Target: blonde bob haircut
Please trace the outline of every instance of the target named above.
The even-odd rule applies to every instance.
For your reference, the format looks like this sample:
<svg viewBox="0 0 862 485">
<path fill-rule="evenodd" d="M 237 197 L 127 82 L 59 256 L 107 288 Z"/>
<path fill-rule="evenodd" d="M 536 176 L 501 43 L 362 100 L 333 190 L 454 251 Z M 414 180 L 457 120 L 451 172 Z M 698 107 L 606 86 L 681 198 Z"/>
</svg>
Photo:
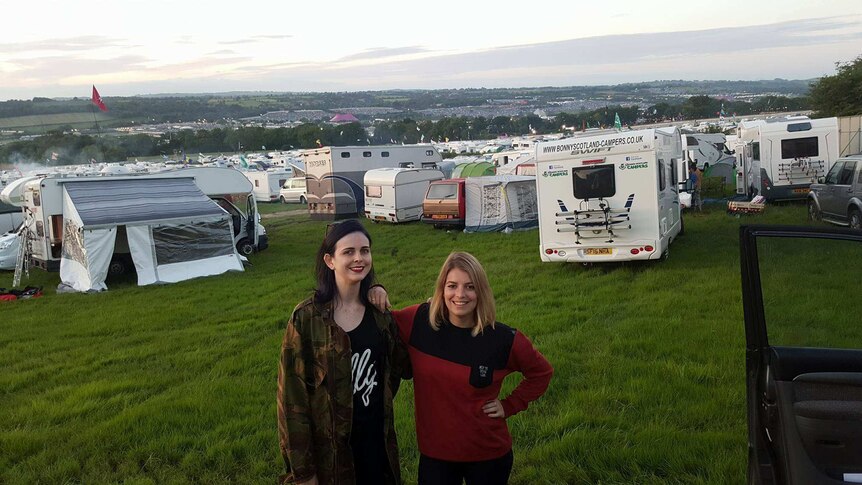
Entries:
<svg viewBox="0 0 862 485">
<path fill-rule="evenodd" d="M 448 256 L 441 269 L 436 282 L 433 296 L 431 300 L 429 314 L 429 322 L 432 328 L 439 330 L 440 326 L 449 319 L 449 313 L 444 300 L 444 291 L 449 272 L 453 269 L 459 269 L 467 273 L 474 287 L 477 299 L 475 314 L 475 325 L 472 331 L 473 336 L 480 334 L 486 326 L 494 328 L 496 318 L 494 297 L 485 271 L 477 259 L 469 253 L 461 252 L 453 252 Z"/>
</svg>

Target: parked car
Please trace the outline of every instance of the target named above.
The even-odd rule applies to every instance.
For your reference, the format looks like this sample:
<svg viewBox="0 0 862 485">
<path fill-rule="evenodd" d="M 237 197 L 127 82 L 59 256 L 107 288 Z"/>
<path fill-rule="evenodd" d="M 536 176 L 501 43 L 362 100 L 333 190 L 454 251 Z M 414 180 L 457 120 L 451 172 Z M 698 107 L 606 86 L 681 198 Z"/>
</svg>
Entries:
<svg viewBox="0 0 862 485">
<path fill-rule="evenodd" d="M 447 179 L 431 182 L 428 188 L 423 201 L 421 221 L 431 224 L 435 227 L 463 227 L 465 222 L 465 183 L 463 177 L 454 179 Z"/>
<path fill-rule="evenodd" d="M 299 203 L 304 204 L 307 202 L 306 183 L 305 177 L 294 177 L 286 180 L 280 191 L 279 197 L 280 203 Z"/>
<path fill-rule="evenodd" d="M 835 224 L 847 226 L 853 229 L 862 229 L 862 154 L 842 158 L 836 161 L 821 183 L 812 184 L 808 199 L 808 213 L 811 220 L 822 220 Z"/>
<path fill-rule="evenodd" d="M 862 232 L 843 228 L 762 225 L 742 227 L 740 231 L 740 254 L 743 309 L 746 344 L 746 385 L 748 429 L 748 484 L 807 485 L 858 483 L 862 480 L 862 334 L 858 318 L 862 311 L 862 298 L 854 297 L 862 262 Z"/>
</svg>

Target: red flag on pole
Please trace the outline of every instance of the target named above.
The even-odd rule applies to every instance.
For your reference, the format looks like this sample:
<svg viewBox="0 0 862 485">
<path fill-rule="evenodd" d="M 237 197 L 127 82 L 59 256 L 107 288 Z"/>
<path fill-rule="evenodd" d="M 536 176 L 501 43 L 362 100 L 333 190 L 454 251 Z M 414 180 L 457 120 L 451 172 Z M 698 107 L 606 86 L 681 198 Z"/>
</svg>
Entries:
<svg viewBox="0 0 862 485">
<path fill-rule="evenodd" d="M 92 93 L 92 98 L 91 100 L 93 104 L 97 106 L 100 110 L 104 112 L 109 111 L 102 99 L 94 85 L 93 84 Z"/>
</svg>

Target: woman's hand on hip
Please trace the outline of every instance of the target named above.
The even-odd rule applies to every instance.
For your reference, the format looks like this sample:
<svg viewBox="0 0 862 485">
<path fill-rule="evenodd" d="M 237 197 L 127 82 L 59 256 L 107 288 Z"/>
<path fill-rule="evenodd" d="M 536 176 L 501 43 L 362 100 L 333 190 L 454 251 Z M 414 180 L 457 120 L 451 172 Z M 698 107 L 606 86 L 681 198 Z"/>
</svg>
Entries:
<svg viewBox="0 0 862 485">
<path fill-rule="evenodd" d="M 499 399 L 496 399 L 491 401 L 486 402 L 482 409 L 487 416 L 491 418 L 498 418 L 502 419 L 505 418 L 505 412 L 502 404 Z"/>
</svg>

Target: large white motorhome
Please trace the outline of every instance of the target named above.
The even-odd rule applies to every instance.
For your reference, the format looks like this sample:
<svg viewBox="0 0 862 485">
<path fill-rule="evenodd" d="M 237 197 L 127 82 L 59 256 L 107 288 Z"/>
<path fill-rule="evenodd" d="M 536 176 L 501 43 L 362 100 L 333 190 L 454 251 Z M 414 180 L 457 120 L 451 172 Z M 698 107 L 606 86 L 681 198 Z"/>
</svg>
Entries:
<svg viewBox="0 0 862 485">
<path fill-rule="evenodd" d="M 380 168 L 435 168 L 442 160 L 440 153 L 432 145 L 423 145 L 326 147 L 305 150 L 301 152 L 306 168 L 308 209 L 312 219 L 335 219 L 351 217 L 364 213 L 364 175 L 369 170 Z"/>
<path fill-rule="evenodd" d="M 27 231 L 29 259 L 31 264 L 49 271 L 59 271 L 62 250 L 64 219 L 64 184 L 79 182 L 108 182 L 112 180 L 156 180 L 170 178 L 192 178 L 197 187 L 231 216 L 235 244 L 238 252 L 246 256 L 257 250 L 265 249 L 268 243 L 264 228 L 259 223 L 257 207 L 250 182 L 242 173 L 232 169 L 211 167 L 179 169 L 147 174 L 114 175 L 75 177 L 56 174 L 36 178 L 25 183 L 22 189 L 22 204 L 26 217 L 25 224 L 33 230 Z M 118 238 L 116 252 L 118 256 L 129 252 Z M 116 263 L 122 265 L 121 257 Z"/>
<path fill-rule="evenodd" d="M 442 170 L 430 168 L 425 169 L 407 168 L 382 168 L 370 170 L 364 176 L 365 208 L 364 213 L 366 217 L 374 221 L 383 221 L 397 223 L 419 220 L 422 214 L 423 201 L 430 182 L 444 179 Z"/>
<path fill-rule="evenodd" d="M 677 167 L 677 178 L 684 182 L 688 176 L 688 162 L 694 162 L 700 170 L 706 168 L 705 177 L 722 177 L 727 184 L 734 184 L 736 175 L 735 168 L 736 157 L 727 146 L 727 139 L 724 133 L 682 133 L 683 161 Z"/>
<path fill-rule="evenodd" d="M 291 167 L 285 168 L 272 168 L 267 170 L 257 171 L 243 171 L 242 173 L 252 182 L 254 195 L 257 202 L 277 202 L 279 199 L 279 193 L 284 184 L 289 178 L 293 177 L 293 171 Z"/>
<path fill-rule="evenodd" d="M 737 193 L 749 196 L 762 195 L 768 200 L 805 199 L 809 191 L 809 186 L 827 173 L 839 155 L 839 131 L 837 118 L 810 119 L 804 115 L 742 122 L 738 125 L 737 141 L 734 147 L 737 159 L 736 176 Z"/>
<path fill-rule="evenodd" d="M 682 225 L 675 165 L 682 156 L 680 135 L 676 127 L 644 130 L 616 132 L 565 139 L 539 144 L 536 149 L 536 161 L 541 260 L 548 262 L 579 262 L 584 263 L 658 259 L 667 256 L 670 244 L 682 230 Z"/>
</svg>

